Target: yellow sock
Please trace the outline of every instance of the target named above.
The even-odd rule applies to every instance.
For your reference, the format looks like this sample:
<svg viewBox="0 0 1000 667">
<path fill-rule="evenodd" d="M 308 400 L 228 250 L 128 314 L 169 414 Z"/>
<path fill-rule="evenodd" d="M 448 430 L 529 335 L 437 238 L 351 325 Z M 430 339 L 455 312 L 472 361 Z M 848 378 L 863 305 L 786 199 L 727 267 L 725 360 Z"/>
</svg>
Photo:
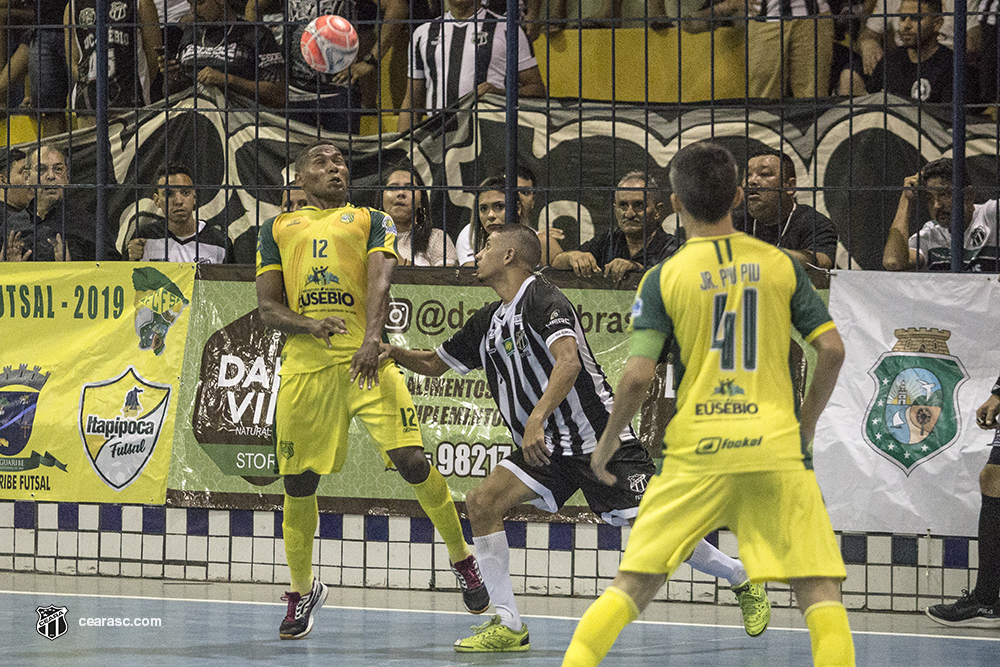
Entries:
<svg viewBox="0 0 1000 667">
<path fill-rule="evenodd" d="M 446 481 L 437 469 L 432 466 L 427 479 L 420 483 L 412 485 L 414 492 L 419 503 L 443 538 L 449 553 L 449 558 L 452 563 L 460 561 L 467 557 L 471 552 L 466 544 L 455 505 Z"/>
<path fill-rule="evenodd" d="M 319 517 L 317 499 L 316 495 L 304 497 L 294 497 L 285 495 L 282 529 L 286 556 L 291 578 L 291 590 L 304 595 L 310 591 L 313 582 L 312 563 L 313 540 Z"/>
<path fill-rule="evenodd" d="M 600 663 L 626 625 L 638 617 L 639 611 L 634 601 L 621 589 L 610 586 L 590 607 L 580 620 L 569 647 L 564 657 L 563 667 L 594 667 Z"/>
<path fill-rule="evenodd" d="M 803 612 L 810 634 L 814 667 L 855 667 L 855 652 L 845 607 L 840 602 L 824 601 L 812 605 Z"/>
</svg>

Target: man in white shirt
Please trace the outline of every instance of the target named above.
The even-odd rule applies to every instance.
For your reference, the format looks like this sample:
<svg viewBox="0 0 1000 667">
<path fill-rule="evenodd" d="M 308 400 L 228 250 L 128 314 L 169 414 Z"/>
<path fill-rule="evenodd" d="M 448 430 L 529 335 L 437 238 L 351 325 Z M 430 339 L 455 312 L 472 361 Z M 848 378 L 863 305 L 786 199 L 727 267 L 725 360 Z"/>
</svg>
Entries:
<svg viewBox="0 0 1000 667">
<path fill-rule="evenodd" d="M 195 218 L 194 212 L 197 204 L 197 196 L 192 175 L 185 165 L 172 163 L 160 170 L 153 198 L 154 202 L 166 219 L 165 223 L 158 221 L 141 224 L 127 248 L 128 258 L 133 261 L 157 261 L 215 263 L 227 263 L 231 261 L 229 239 L 223 231 Z"/>
<path fill-rule="evenodd" d="M 951 158 L 943 158 L 927 164 L 918 174 L 906 178 L 895 218 L 890 229 L 884 252 L 883 267 L 891 271 L 901 271 L 922 268 L 933 270 L 949 270 L 951 258 L 952 162 Z M 998 236 L 997 213 L 997 199 L 978 205 L 974 204 L 974 194 L 971 188 L 966 188 L 963 200 L 965 229 L 963 267 L 972 271 L 995 271 L 997 266 Z M 913 208 L 919 205 L 917 188 L 921 184 L 927 189 L 928 206 L 932 219 L 926 222 L 918 232 L 908 236 L 909 226 Z"/>
</svg>

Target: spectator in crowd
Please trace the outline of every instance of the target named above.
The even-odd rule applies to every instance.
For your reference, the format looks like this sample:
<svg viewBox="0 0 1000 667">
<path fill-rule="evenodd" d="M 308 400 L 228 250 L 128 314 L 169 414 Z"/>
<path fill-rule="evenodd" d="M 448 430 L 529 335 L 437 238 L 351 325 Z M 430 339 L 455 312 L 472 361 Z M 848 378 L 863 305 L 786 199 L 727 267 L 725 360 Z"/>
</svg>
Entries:
<svg viewBox="0 0 1000 667">
<path fill-rule="evenodd" d="M 884 250 L 883 267 L 891 271 L 901 271 L 925 268 L 932 270 L 949 270 L 951 263 L 951 220 L 953 203 L 952 180 L 952 159 L 944 158 L 927 164 L 919 173 L 905 178 L 896 214 L 891 226 Z M 976 206 L 972 187 L 967 187 L 962 200 L 965 227 L 963 264 L 965 269 L 977 271 L 997 271 L 998 241 L 997 199 Z M 918 210 L 919 200 L 917 189 L 921 185 L 927 191 L 927 204 L 931 217 L 916 234 L 909 235 L 910 222 Z"/>
<path fill-rule="evenodd" d="M 830 0 L 831 8 L 835 13 L 830 87 L 831 95 L 847 96 L 862 95 L 866 93 L 866 77 L 858 40 L 862 24 L 860 15 L 864 13 L 865 3 L 860 0 Z"/>
<path fill-rule="evenodd" d="M 834 25 L 827 0 L 764 0 L 755 20 L 749 22 L 747 29 L 748 63 L 748 95 L 752 98 L 780 98 L 790 88 L 792 96 L 798 98 L 824 97 L 829 94 L 829 74 L 831 66 Z"/>
<path fill-rule="evenodd" d="M 154 0 L 131 0 L 122 6 L 108 7 L 108 109 L 113 116 L 149 105 L 151 99 L 151 85 L 158 75 L 158 52 L 163 42 Z M 79 124 L 90 127 L 95 123 L 97 78 L 96 29 L 95 21 L 97 0 L 69 0 L 64 13 L 64 23 L 67 28 L 67 62 L 74 85 L 71 95 L 72 106 Z"/>
<path fill-rule="evenodd" d="M 43 136 L 50 136 L 65 132 L 68 127 L 66 109 L 69 90 L 69 75 L 66 64 L 63 23 L 63 15 L 68 0 L 35 0 L 33 23 L 40 26 L 25 33 L 21 43 L 27 46 L 29 78 L 31 82 L 29 100 L 30 107 L 39 115 L 39 125 Z"/>
<path fill-rule="evenodd" d="M 879 60 L 888 52 L 903 45 L 898 31 L 899 24 L 901 0 L 877 0 L 860 34 L 859 45 L 862 56 L 865 76 L 870 76 Z M 942 0 L 942 24 L 938 31 L 939 42 L 949 48 L 953 48 L 954 16 L 954 0 Z M 972 48 L 974 40 L 972 33 L 975 23 L 975 14 L 971 10 L 966 24 L 970 32 L 969 48 Z M 976 4 L 972 1 L 969 5 L 970 10 Z"/>
<path fill-rule="evenodd" d="M 645 271 L 671 255 L 680 247 L 677 238 L 662 229 L 663 195 L 659 186 L 652 177 L 640 171 L 632 171 L 622 178 L 614 195 L 614 212 L 616 224 L 607 233 L 589 240 L 575 250 L 562 252 L 552 260 L 552 267 L 558 269 L 571 269 L 578 275 L 585 277 L 602 275 L 618 283 L 629 271 Z"/>
<path fill-rule="evenodd" d="M 185 164 L 171 163 L 159 170 L 156 188 L 153 195 L 154 203 L 164 216 L 165 221 L 152 221 L 141 224 L 127 247 L 129 260 L 143 261 L 195 262 L 205 264 L 229 263 L 231 259 L 229 240 L 225 232 L 196 218 L 197 194 L 191 172 Z"/>
<path fill-rule="evenodd" d="M 481 184 L 476 203 L 476 208 L 472 221 L 460 231 L 456 243 L 458 261 L 461 266 L 474 266 L 475 257 L 482 248 L 491 233 L 501 228 L 506 223 L 506 179 L 502 175 L 486 178 Z M 521 204 L 519 199 L 518 204 L 520 217 Z"/>
<path fill-rule="evenodd" d="M 434 228 L 429 199 L 424 190 L 424 182 L 414 168 L 408 165 L 400 164 L 390 169 L 387 177 L 383 183 L 384 188 L 377 208 L 389 214 L 396 226 L 396 251 L 402 265 L 427 266 L 458 266 L 457 251 L 450 238 L 441 229 Z"/>
<path fill-rule="evenodd" d="M 988 460 L 980 474 L 981 508 L 978 527 L 978 550 L 979 566 L 976 586 L 971 592 L 963 591 L 964 595 L 953 603 L 933 605 L 926 610 L 926 614 L 933 620 L 943 625 L 954 627 L 1000 628 L 1000 447 L 994 438 Z M 977 423 L 982 430 L 1000 429 L 997 418 L 1000 413 L 1000 378 L 997 379 L 988 398 L 976 411 Z"/>
<path fill-rule="evenodd" d="M 0 173 L 0 199 L 3 203 L 0 222 L 0 261 L 15 261 L 30 260 L 34 241 L 29 206 L 33 197 L 33 190 L 28 186 L 30 170 L 27 164 L 27 154 L 19 149 L 10 149 L 6 156 L 4 165 Z"/>
<path fill-rule="evenodd" d="M 1000 0 L 983 0 L 978 18 L 978 48 L 977 69 L 979 74 L 978 81 L 978 91 L 983 102 L 996 104 L 998 87 L 997 79 L 1000 62 L 1000 45 L 998 45 L 998 15 L 1000 15 Z M 970 42 L 972 36 L 970 32 Z"/>
<path fill-rule="evenodd" d="M 542 266 L 547 266 L 555 256 L 563 251 L 560 242 L 566 238 L 563 231 L 553 226 L 549 226 L 546 220 L 544 229 L 538 229 L 539 224 L 536 218 L 536 205 L 535 201 L 536 191 L 536 181 L 534 173 L 526 166 L 519 162 L 517 173 L 517 182 L 520 204 L 519 219 L 520 223 L 531 229 L 536 231 L 542 247 Z"/>
<path fill-rule="evenodd" d="M 202 0 L 194 5 L 194 22 L 186 27 L 181 39 L 177 59 L 167 60 L 164 56 L 160 60 L 160 68 L 166 76 L 170 92 L 177 92 L 197 82 L 205 86 L 218 87 L 227 97 L 234 93 L 271 108 L 282 108 L 285 103 L 285 68 L 284 57 L 272 33 L 266 26 L 247 23 L 241 20 L 245 6 L 242 0 Z"/>
<path fill-rule="evenodd" d="M 712 31 L 721 27 L 733 27 L 737 23 L 733 20 L 737 18 L 746 21 L 747 16 L 757 14 L 760 9 L 760 0 L 750 0 L 749 7 L 747 0 L 705 0 L 700 9 L 680 17 L 678 24 L 680 29 L 690 34 L 697 34 Z"/>
<path fill-rule="evenodd" d="M 356 110 L 362 106 L 362 91 L 358 83 L 377 70 L 382 57 L 392 46 L 404 50 L 406 43 L 406 20 L 410 14 L 407 0 L 331 0 L 246 0 L 245 17 L 251 21 L 260 19 L 271 26 L 289 64 L 289 109 L 289 118 L 336 132 L 359 132 L 360 116 Z M 359 56 L 349 68 L 335 74 L 320 73 L 308 65 L 301 55 L 300 40 L 307 24 L 320 15 L 340 15 L 352 22 L 359 35 Z M 374 87 L 376 79 L 368 79 Z"/>
<path fill-rule="evenodd" d="M 0 100 L 6 100 L 7 107 L 12 109 L 21 106 L 30 106 L 30 100 L 25 94 L 25 85 L 29 62 L 29 41 L 23 41 L 24 36 L 30 36 L 30 31 L 21 34 L 22 40 L 17 43 L 15 51 L 0 72 Z"/>
<path fill-rule="evenodd" d="M 506 20 L 485 8 L 477 7 L 477 0 L 450 0 L 450 11 L 444 14 L 444 20 L 421 24 L 414 31 L 410 46 L 409 77 L 398 124 L 399 132 L 407 131 L 420 121 L 425 110 L 434 113 L 452 105 L 464 96 L 474 92 L 479 95 L 490 93 L 503 94 L 505 87 L 506 55 Z M 520 97 L 544 97 L 546 92 L 537 63 L 523 30 L 519 30 L 518 92 Z M 488 59 L 480 54 L 488 48 Z"/>
<path fill-rule="evenodd" d="M 795 202 L 796 177 L 794 164 L 787 154 L 776 152 L 750 157 L 747 165 L 745 186 L 747 217 L 743 222 L 746 233 L 783 249 L 806 268 L 814 285 L 824 288 L 829 286 L 826 271 L 833 267 L 838 241 L 835 227 L 831 220 L 808 205 Z"/>
<path fill-rule="evenodd" d="M 254 264 L 256 260 L 257 243 L 259 230 L 258 224 L 253 224 L 232 242 L 232 255 L 234 263 L 241 264 Z M 295 212 L 308 205 L 305 192 L 295 183 L 294 174 L 288 185 L 282 192 L 281 212 Z"/>
<path fill-rule="evenodd" d="M 190 0 L 154 0 L 159 18 L 160 24 L 175 24 L 190 21 L 192 17 Z"/>
<path fill-rule="evenodd" d="M 30 3 L 19 0 L 0 0 L 0 68 L 6 66 L 8 59 L 9 47 L 12 43 L 16 50 L 24 30 L 24 26 L 35 23 L 35 11 Z"/>
<path fill-rule="evenodd" d="M 64 153 L 53 145 L 44 144 L 28 153 L 27 165 L 30 169 L 28 181 L 33 187 L 32 224 L 35 229 L 36 239 L 33 257 L 39 261 L 96 260 L 96 223 L 93 214 L 87 214 L 67 195 L 70 182 L 70 165 Z M 119 258 L 109 243 L 106 248 L 108 260 Z"/>
<path fill-rule="evenodd" d="M 903 48 L 894 49 L 885 54 L 875 67 L 869 80 L 868 88 L 869 92 L 885 91 L 898 96 L 928 102 L 950 102 L 952 98 L 953 64 L 953 50 L 938 43 L 938 35 L 943 20 L 941 0 L 904 0 L 900 5 L 901 13 L 898 32 Z M 975 82 L 971 77 L 967 79 L 968 91 L 975 91 Z M 976 95 L 968 94 L 967 99 L 975 99 Z"/>
</svg>

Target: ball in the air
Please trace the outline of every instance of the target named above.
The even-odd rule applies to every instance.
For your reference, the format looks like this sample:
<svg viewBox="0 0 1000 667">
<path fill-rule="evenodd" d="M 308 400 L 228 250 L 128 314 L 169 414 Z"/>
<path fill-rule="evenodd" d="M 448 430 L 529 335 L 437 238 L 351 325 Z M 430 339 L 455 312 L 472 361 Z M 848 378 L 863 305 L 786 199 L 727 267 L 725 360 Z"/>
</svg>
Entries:
<svg viewBox="0 0 1000 667">
<path fill-rule="evenodd" d="M 318 17 L 309 23 L 303 32 L 300 42 L 301 53 L 306 63 L 319 72 L 330 73 L 338 73 L 352 64 L 358 52 L 358 36 L 356 30 L 348 20 L 340 16 L 332 15 L 326 15 Z"/>
</svg>

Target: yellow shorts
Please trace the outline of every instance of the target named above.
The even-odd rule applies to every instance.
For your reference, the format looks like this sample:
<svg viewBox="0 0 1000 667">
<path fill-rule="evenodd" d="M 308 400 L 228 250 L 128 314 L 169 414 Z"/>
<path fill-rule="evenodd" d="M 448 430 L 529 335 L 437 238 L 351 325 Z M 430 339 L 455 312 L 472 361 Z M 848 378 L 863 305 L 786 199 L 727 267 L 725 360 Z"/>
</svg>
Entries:
<svg viewBox="0 0 1000 667">
<path fill-rule="evenodd" d="M 689 557 L 700 539 L 717 528 L 728 527 L 737 537 L 740 557 L 752 582 L 787 581 L 794 578 L 815 577 L 846 578 L 846 571 L 814 473 L 810 470 L 767 471 L 697 477 L 654 477 L 644 495 L 620 565 L 620 570 L 654 574 L 672 574 L 681 563 Z"/>
<path fill-rule="evenodd" d="M 356 381 L 351 383 L 348 362 L 313 372 L 282 376 L 275 407 L 274 434 L 279 475 L 294 475 L 309 470 L 322 475 L 340 471 L 346 458 L 348 447 L 348 431 L 351 420 L 356 416 L 379 447 L 387 467 L 393 467 L 387 455 L 390 450 L 411 446 L 424 447 L 413 403 L 402 373 L 393 361 L 385 360 L 379 368 L 379 385 L 369 390 L 359 388 Z"/>
</svg>

